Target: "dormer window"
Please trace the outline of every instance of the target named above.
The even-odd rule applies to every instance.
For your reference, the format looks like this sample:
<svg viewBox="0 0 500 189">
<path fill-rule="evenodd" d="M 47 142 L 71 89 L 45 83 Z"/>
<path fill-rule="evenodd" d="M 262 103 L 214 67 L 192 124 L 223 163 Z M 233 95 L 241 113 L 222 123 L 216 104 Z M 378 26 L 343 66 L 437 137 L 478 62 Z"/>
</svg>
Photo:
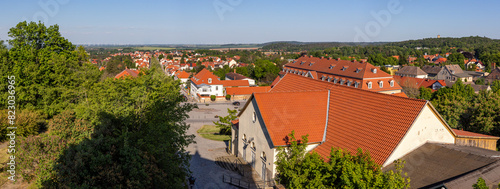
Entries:
<svg viewBox="0 0 500 189">
<path fill-rule="evenodd" d="M 296 63 L 296 60 L 295 60 L 291 63 Z"/>
<path fill-rule="evenodd" d="M 367 85 L 369 90 L 370 89 L 372 88 L 372 82 L 368 82 Z"/>
<path fill-rule="evenodd" d="M 379 84 L 379 88 L 383 88 L 383 81 L 380 81 Z"/>
<path fill-rule="evenodd" d="M 390 87 L 394 87 L 394 80 L 390 80 Z"/>
<path fill-rule="evenodd" d="M 342 79 L 340 79 L 340 83 L 338 84 L 343 85 L 344 84 L 344 80 Z"/>
<path fill-rule="evenodd" d="M 338 80 L 336 77 L 334 80 L 334 84 L 335 84 L 339 81 Z"/>
<path fill-rule="evenodd" d="M 344 66 L 342 69 L 342 71 L 343 71 L 347 70 L 348 66 Z"/>
<path fill-rule="evenodd" d="M 347 85 L 346 83 L 347 86 L 351 86 L 352 81 L 348 80 L 350 81 L 347 81 Z"/>
<path fill-rule="evenodd" d="M 376 74 L 377 73 L 377 69 L 375 68 L 371 70 L 373 71 L 372 72 Z"/>
<path fill-rule="evenodd" d="M 355 82 L 354 85 L 355 88 L 358 88 L 359 87 L 359 83 L 357 82 Z"/>
<path fill-rule="evenodd" d="M 210 78 L 208 78 L 208 83 L 212 83 L 212 79 Z"/>
<path fill-rule="evenodd" d="M 323 76 L 321 78 L 322 81 L 325 81 L 325 78 L 327 77 Z"/>
<path fill-rule="evenodd" d="M 315 63 L 313 62 L 312 62 L 308 65 L 311 66 Z"/>
<path fill-rule="evenodd" d="M 333 64 L 331 65 L 330 65 L 329 69 L 332 69 L 337 65 Z"/>
<path fill-rule="evenodd" d="M 306 62 L 304 61 L 303 61 L 299 64 L 302 65 Z"/>
<path fill-rule="evenodd" d="M 331 82 L 332 78 L 330 77 L 328 77 L 328 82 Z"/>
<path fill-rule="evenodd" d="M 355 72 L 358 73 L 363 69 L 361 68 L 357 68 Z"/>
</svg>

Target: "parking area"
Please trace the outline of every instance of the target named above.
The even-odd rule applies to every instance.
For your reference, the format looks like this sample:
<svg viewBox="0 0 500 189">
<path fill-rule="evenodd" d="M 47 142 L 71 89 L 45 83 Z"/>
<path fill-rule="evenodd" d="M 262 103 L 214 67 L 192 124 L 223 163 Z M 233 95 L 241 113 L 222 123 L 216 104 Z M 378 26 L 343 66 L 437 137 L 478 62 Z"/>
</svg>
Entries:
<svg viewBox="0 0 500 189">
<path fill-rule="evenodd" d="M 235 106 L 230 102 L 222 103 L 211 103 L 207 106 L 202 103 L 198 104 L 199 109 L 195 109 L 189 113 L 190 118 L 186 122 L 192 126 L 188 129 L 188 134 L 194 134 L 196 143 L 188 146 L 187 150 L 192 156 L 190 163 L 190 167 L 192 174 L 196 179 L 194 188 L 199 189 L 224 188 L 237 188 L 222 181 L 223 174 L 236 178 L 241 178 L 241 176 L 235 172 L 230 171 L 218 166 L 215 162 L 215 158 L 228 155 L 225 149 L 226 147 L 226 143 L 219 141 L 215 141 L 206 139 L 197 134 L 196 131 L 204 125 L 213 125 L 213 121 L 219 120 L 214 116 L 228 116 L 227 108 L 236 109 L 240 108 L 245 104 L 242 101 L 240 106 Z"/>
</svg>

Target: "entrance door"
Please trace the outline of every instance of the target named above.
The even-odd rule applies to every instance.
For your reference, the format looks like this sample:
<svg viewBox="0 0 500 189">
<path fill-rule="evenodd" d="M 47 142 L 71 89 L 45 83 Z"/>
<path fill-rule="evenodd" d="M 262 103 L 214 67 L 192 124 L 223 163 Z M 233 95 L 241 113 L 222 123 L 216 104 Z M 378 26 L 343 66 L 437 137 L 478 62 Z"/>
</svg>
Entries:
<svg viewBox="0 0 500 189">
<path fill-rule="evenodd" d="M 255 170 L 255 160 L 256 162 L 255 157 L 255 151 L 252 150 L 252 160 L 251 164 L 252 162 L 252 166 Z"/>
<path fill-rule="evenodd" d="M 244 146 L 243 149 L 243 159 L 246 163 L 247 160 L 246 159 L 246 146 Z"/>
<path fill-rule="evenodd" d="M 264 161 L 262 161 L 262 174 L 261 174 L 263 181 L 266 181 L 266 165 Z"/>
</svg>

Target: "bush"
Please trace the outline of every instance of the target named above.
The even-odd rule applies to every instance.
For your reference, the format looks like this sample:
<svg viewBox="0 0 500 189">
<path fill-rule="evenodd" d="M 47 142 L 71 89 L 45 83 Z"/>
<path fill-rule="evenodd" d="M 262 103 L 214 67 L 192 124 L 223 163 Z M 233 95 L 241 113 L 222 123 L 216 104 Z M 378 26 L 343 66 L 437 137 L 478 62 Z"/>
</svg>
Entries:
<svg viewBox="0 0 500 189">
<path fill-rule="evenodd" d="M 227 94 L 226 96 L 226 100 L 230 100 L 231 99 L 231 95 Z"/>
<path fill-rule="evenodd" d="M 20 173 L 17 177 L 22 177 L 26 181 L 31 181 L 36 178 L 36 184 L 38 187 L 42 187 L 43 182 L 56 180 L 55 179 L 56 172 L 53 168 L 55 163 L 57 159 L 66 148 L 67 144 L 66 141 L 57 136 L 50 136 L 47 134 L 42 134 L 38 136 L 32 136 L 20 138 L 18 141 L 18 150 L 16 150 L 16 161 L 18 166 L 17 169 Z"/>
<path fill-rule="evenodd" d="M 211 95 L 210 97 L 212 101 L 215 101 L 216 100 L 216 96 L 215 95 Z"/>
<path fill-rule="evenodd" d="M 43 118 L 41 114 L 37 112 L 26 110 L 20 111 L 16 111 L 15 117 L 16 116 L 14 125 L 10 125 L 8 122 L 8 110 L 0 110 L 0 141 L 4 141 L 7 140 L 7 134 L 11 131 L 6 128 L 13 126 L 18 128 L 14 131 L 16 132 L 16 137 L 21 136 L 25 137 L 27 136 L 34 135 L 38 134 L 40 129 L 44 124 Z"/>
</svg>

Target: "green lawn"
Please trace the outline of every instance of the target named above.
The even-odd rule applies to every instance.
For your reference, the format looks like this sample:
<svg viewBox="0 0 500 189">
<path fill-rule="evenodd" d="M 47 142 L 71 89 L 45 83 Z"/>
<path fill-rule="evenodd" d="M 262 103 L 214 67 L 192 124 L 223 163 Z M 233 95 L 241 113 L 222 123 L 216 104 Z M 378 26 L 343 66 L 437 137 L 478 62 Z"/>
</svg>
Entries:
<svg viewBox="0 0 500 189">
<path fill-rule="evenodd" d="M 232 136 L 228 135 L 220 135 L 219 133 L 220 129 L 213 125 L 205 125 L 197 131 L 202 137 L 207 139 L 219 141 L 230 140 Z"/>
</svg>

